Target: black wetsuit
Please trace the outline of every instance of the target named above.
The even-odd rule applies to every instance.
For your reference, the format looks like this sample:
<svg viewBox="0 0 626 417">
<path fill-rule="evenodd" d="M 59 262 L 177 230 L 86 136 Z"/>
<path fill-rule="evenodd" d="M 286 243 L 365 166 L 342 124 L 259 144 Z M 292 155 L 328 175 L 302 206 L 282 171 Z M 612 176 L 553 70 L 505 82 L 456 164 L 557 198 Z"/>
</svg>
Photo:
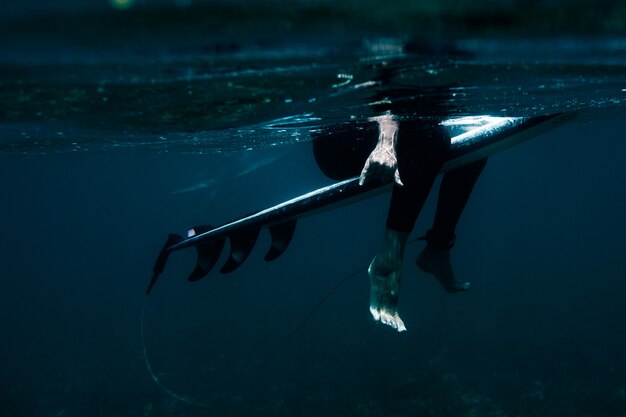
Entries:
<svg viewBox="0 0 626 417">
<path fill-rule="evenodd" d="M 440 120 L 433 118 L 414 121 L 400 121 L 396 150 L 399 173 L 404 186 L 394 185 L 386 224 L 389 229 L 407 233 L 411 232 L 439 172 L 450 156 L 450 137 L 446 129 L 439 124 Z M 316 134 L 313 143 L 314 154 L 319 166 L 326 175 L 335 180 L 341 180 L 359 175 L 368 156 L 376 145 L 378 138 L 378 129 L 376 121 L 335 126 Z M 428 243 L 441 248 L 450 248 L 454 243 L 456 226 L 477 180 L 487 162 L 486 158 L 448 171 L 444 175 L 439 192 L 437 207 L 433 227 L 425 234 Z"/>
<path fill-rule="evenodd" d="M 393 230 L 407 233 L 411 232 L 437 176 L 445 162 L 449 159 L 450 149 L 450 137 L 446 129 L 440 125 L 438 120 L 415 122 L 403 122 L 399 124 L 397 148 L 398 168 L 404 186 L 394 185 L 387 220 L 387 227 Z M 444 175 L 439 192 L 436 214 L 433 226 L 426 234 L 426 240 L 435 246 L 443 248 L 451 248 L 454 243 L 456 227 L 475 184 L 487 161 L 486 158 L 448 171 Z"/>
<path fill-rule="evenodd" d="M 390 113 L 398 118 L 399 123 L 396 151 L 400 176 L 404 186 L 394 185 L 386 224 L 389 229 L 407 233 L 411 232 L 437 176 L 445 162 L 450 158 L 450 136 L 440 122 L 451 115 L 459 112 L 450 99 L 452 86 L 437 86 L 425 88 L 381 88 L 370 98 L 371 108 L 378 114 Z M 359 175 L 367 158 L 376 145 L 379 133 L 376 122 L 352 122 L 329 127 L 314 134 L 313 147 L 315 156 L 319 166 L 326 175 L 337 180 Z M 475 184 L 487 161 L 486 158 L 446 172 L 441 185 L 433 227 L 426 233 L 425 240 L 431 245 L 445 249 L 453 247 L 456 227 Z"/>
</svg>

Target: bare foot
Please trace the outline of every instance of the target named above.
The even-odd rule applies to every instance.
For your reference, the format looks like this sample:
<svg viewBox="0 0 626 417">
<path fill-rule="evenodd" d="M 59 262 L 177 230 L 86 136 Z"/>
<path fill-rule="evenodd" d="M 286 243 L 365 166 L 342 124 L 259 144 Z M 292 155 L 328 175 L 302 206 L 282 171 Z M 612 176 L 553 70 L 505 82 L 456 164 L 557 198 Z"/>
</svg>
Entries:
<svg viewBox="0 0 626 417">
<path fill-rule="evenodd" d="M 434 275 L 446 291 L 450 293 L 460 292 L 469 290 L 470 286 L 470 282 L 464 282 L 460 281 L 455 278 L 450 259 L 450 250 L 437 248 L 427 244 L 418 257 L 416 261 L 417 266 L 424 272 Z"/>
<path fill-rule="evenodd" d="M 399 332 L 407 331 L 402 319 L 399 316 L 397 310 L 400 286 L 400 281 L 402 269 L 402 262 L 396 262 L 384 260 L 380 256 L 376 256 L 370 265 L 368 271 L 370 278 L 371 287 L 370 300 L 370 311 L 375 321 L 379 321 L 395 329 Z"/>
</svg>

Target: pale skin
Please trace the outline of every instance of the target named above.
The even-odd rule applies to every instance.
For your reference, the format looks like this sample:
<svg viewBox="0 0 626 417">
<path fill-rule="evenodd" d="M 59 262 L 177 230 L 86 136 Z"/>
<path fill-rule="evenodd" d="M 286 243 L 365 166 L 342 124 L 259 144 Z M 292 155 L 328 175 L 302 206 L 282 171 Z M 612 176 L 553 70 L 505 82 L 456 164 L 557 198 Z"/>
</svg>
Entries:
<svg viewBox="0 0 626 417">
<path fill-rule="evenodd" d="M 370 311 L 374 319 L 401 332 L 406 331 L 406 327 L 398 312 L 398 303 L 404 253 L 409 234 L 386 228 L 382 246 L 379 252 L 372 261 L 368 269 L 371 287 L 370 296 Z M 403 186 L 399 173 L 396 151 L 398 132 L 398 124 L 391 113 L 369 119 L 378 123 L 379 136 L 377 145 L 368 157 L 361 174 L 360 181 L 361 185 L 373 180 L 388 182 L 393 178 L 396 184 Z M 467 291 L 470 287 L 470 283 L 459 281 L 455 277 L 450 260 L 450 247 L 439 247 L 429 242 L 418 256 L 416 263 L 421 270 L 434 276 L 448 293 Z"/>
<path fill-rule="evenodd" d="M 397 309 L 404 251 L 409 234 L 386 229 L 381 250 L 373 260 L 368 269 L 371 287 L 370 298 L 370 311 L 374 319 L 401 332 L 406 331 L 406 327 L 399 315 Z M 373 179 L 385 182 L 389 181 L 393 178 L 396 183 L 402 186 L 397 164 L 396 149 L 398 128 L 398 124 L 390 113 L 370 119 L 377 122 L 379 129 L 379 137 L 377 145 L 368 158 L 361 173 L 360 184 L 362 185 Z"/>
<path fill-rule="evenodd" d="M 379 134 L 378 143 L 366 161 L 360 177 L 360 185 L 364 184 L 368 181 L 374 179 L 384 182 L 389 182 L 392 178 L 398 185 L 403 186 L 399 173 L 397 165 L 396 149 L 398 128 L 398 124 L 389 113 L 384 115 L 371 118 L 369 120 L 378 122 Z"/>
<path fill-rule="evenodd" d="M 386 229 L 383 242 L 383 246 L 378 254 L 371 263 L 368 269 L 371 287 L 370 296 L 370 311 L 375 321 L 378 321 L 395 329 L 399 332 L 405 332 L 406 328 L 403 321 L 398 314 L 398 303 L 404 251 L 408 236 L 409 234 Z"/>
<path fill-rule="evenodd" d="M 371 286 L 370 297 L 370 311 L 374 319 L 402 333 L 407 330 L 398 312 L 398 303 L 404 253 L 408 237 L 408 233 L 401 232 L 386 228 L 382 246 L 379 252 L 370 264 L 368 271 Z M 369 119 L 378 123 L 379 133 L 378 143 L 367 159 L 361 174 L 360 181 L 361 185 L 373 180 L 388 182 L 393 178 L 398 185 L 403 186 L 399 173 L 396 152 L 398 129 L 398 123 L 390 113 Z M 442 249 L 427 245 L 417 259 L 417 266 L 425 272 L 434 275 L 448 292 L 452 293 L 462 291 L 467 291 L 470 287 L 469 283 L 456 280 L 451 266 L 449 249 Z"/>
</svg>

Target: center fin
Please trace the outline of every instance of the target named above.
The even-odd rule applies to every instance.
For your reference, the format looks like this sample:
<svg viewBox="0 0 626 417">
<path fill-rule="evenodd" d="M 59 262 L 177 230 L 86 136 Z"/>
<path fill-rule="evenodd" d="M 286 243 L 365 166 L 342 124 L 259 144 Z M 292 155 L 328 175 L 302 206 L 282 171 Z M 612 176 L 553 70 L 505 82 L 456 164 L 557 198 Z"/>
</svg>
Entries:
<svg viewBox="0 0 626 417">
<path fill-rule="evenodd" d="M 272 240 L 271 246 L 268 252 L 264 258 L 265 261 L 272 261 L 276 259 L 281 255 L 282 255 L 290 243 L 294 233 L 297 221 L 295 219 L 286 222 L 273 225 L 269 227 Z"/>
<path fill-rule="evenodd" d="M 251 252 L 259 235 L 260 229 L 258 228 L 253 229 L 249 229 L 236 234 L 229 237 L 231 249 L 230 250 L 230 254 L 228 260 L 220 270 L 223 275 L 234 271 L 243 263 Z"/>
</svg>

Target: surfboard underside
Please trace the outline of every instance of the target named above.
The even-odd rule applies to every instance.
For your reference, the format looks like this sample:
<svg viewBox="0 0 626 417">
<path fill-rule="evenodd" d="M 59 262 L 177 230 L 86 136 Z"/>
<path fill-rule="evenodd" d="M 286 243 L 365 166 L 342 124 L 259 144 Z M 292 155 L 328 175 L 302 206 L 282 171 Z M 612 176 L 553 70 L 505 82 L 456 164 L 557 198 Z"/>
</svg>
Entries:
<svg viewBox="0 0 626 417">
<path fill-rule="evenodd" d="M 369 184 L 361 187 L 357 176 L 310 192 L 242 218 L 229 222 L 218 227 L 198 226 L 188 229 L 186 237 L 175 234 L 170 234 L 157 259 L 147 291 L 149 293 L 164 269 L 168 258 L 172 252 L 194 246 L 197 252 L 196 266 L 188 277 L 188 281 L 198 281 L 207 275 L 215 266 L 224 246 L 226 239 L 230 241 L 230 254 L 220 273 L 231 273 L 243 264 L 253 249 L 262 228 L 268 229 L 271 235 L 272 244 L 264 260 L 271 261 L 281 256 L 288 246 L 294 234 L 297 221 L 301 218 L 373 197 L 390 189 L 392 184 Z M 528 117 L 499 117 L 479 116 L 448 119 L 441 124 L 451 132 L 451 144 L 450 159 L 444 164 L 441 173 L 489 156 L 521 143 L 557 127 L 570 120 L 574 114 L 559 113 L 551 115 Z"/>
</svg>

